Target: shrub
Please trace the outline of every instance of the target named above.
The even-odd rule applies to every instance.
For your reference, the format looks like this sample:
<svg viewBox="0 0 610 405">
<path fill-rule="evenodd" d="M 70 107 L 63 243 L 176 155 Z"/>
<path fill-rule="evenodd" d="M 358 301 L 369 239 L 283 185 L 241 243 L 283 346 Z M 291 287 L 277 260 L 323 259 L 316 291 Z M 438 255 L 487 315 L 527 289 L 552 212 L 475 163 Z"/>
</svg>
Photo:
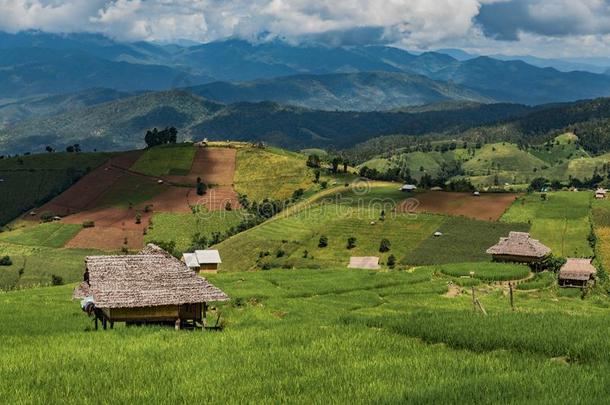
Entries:
<svg viewBox="0 0 610 405">
<path fill-rule="evenodd" d="M 347 249 L 351 249 L 355 247 L 356 247 L 356 243 L 357 239 L 355 237 L 351 236 L 352 237 L 348 237 L 347 242 Z"/>
<path fill-rule="evenodd" d="M 63 278 L 60 276 L 53 274 L 51 277 L 51 284 L 55 286 L 63 285 L 64 283 Z"/>
<path fill-rule="evenodd" d="M 0 259 L 0 266 L 8 266 L 12 265 L 12 261 L 10 257 L 8 255 L 1 258 Z"/>
<path fill-rule="evenodd" d="M 90 220 L 88 221 L 84 221 L 82 224 L 83 228 L 91 228 L 95 226 L 95 225 L 94 221 L 90 221 Z"/>
<path fill-rule="evenodd" d="M 309 254 L 308 250 L 304 250 L 303 253 L 303 258 L 307 258 Z"/>
<path fill-rule="evenodd" d="M 205 183 L 201 182 L 199 183 L 197 183 L 196 189 L 197 195 L 203 196 L 206 192 L 207 190 L 207 186 Z"/>
<path fill-rule="evenodd" d="M 390 249 L 391 244 L 389 240 L 385 238 L 381 240 L 380 244 L 379 251 L 383 253 L 384 252 L 388 252 Z"/>
<path fill-rule="evenodd" d="M 328 246 L 328 238 L 326 236 L 322 235 L 323 236 L 320 236 L 318 247 L 323 248 Z"/>
<path fill-rule="evenodd" d="M 276 253 L 276 257 L 279 258 L 283 257 L 284 255 L 285 257 L 285 251 L 283 249 L 279 249 Z"/>
<path fill-rule="evenodd" d="M 393 268 L 394 268 L 396 263 L 396 259 L 394 255 L 390 255 L 388 258 L 387 263 L 388 267 Z"/>
<path fill-rule="evenodd" d="M 232 206 L 230 201 L 227 201 L 225 205 L 225 210 L 228 211 L 232 211 Z"/>
<path fill-rule="evenodd" d="M 141 224 L 142 215 L 139 213 L 137 213 L 135 217 L 135 223 L 137 224 Z"/>
<path fill-rule="evenodd" d="M 53 212 L 47 211 L 41 213 L 40 216 L 41 221 L 46 223 L 52 221 L 54 216 L 55 216 Z"/>
</svg>

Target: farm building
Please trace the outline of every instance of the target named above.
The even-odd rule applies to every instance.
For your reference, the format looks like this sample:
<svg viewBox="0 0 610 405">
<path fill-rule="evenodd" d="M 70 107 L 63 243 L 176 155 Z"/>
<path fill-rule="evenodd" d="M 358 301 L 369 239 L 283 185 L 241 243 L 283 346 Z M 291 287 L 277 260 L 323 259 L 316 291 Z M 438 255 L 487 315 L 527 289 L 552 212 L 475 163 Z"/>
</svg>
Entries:
<svg viewBox="0 0 610 405">
<path fill-rule="evenodd" d="M 551 249 L 541 243 L 537 240 L 530 237 L 529 233 L 525 232 L 509 232 L 509 236 L 500 238 L 499 243 L 489 248 L 487 253 L 492 255 L 493 259 L 497 261 L 504 261 L 528 263 L 538 261 L 551 253 Z"/>
<path fill-rule="evenodd" d="M 218 272 L 219 266 L 222 262 L 218 250 L 208 249 L 204 250 L 197 250 L 193 253 L 183 253 L 183 262 L 187 264 L 190 269 L 196 272 L 201 272 L 199 271 L 214 273 Z"/>
<path fill-rule="evenodd" d="M 595 193 L 595 198 L 598 199 L 605 199 L 607 191 L 608 190 L 606 190 L 602 188 L 598 188 Z"/>
<path fill-rule="evenodd" d="M 565 264 L 561 268 L 559 274 L 559 285 L 563 287 L 584 287 L 589 281 L 593 281 L 597 272 L 596 268 L 591 263 L 590 259 L 586 259 L 568 258 Z"/>
<path fill-rule="evenodd" d="M 187 326 L 205 325 L 206 313 L 209 302 L 225 301 L 229 299 L 227 295 L 189 269 L 185 264 L 157 246 L 150 244 L 137 255 L 109 256 L 87 256 L 84 280 L 74 291 L 73 297 L 83 299 L 82 304 L 83 309 L 90 314 L 95 314 L 96 328 L 99 319 L 105 327 L 108 321 L 112 327 L 115 322 L 125 322 L 129 324 L 164 323 L 173 323 L 177 329 Z"/>
<path fill-rule="evenodd" d="M 401 186 L 399 190 L 405 192 L 410 192 L 415 190 L 418 188 L 414 185 L 410 184 L 406 184 L 402 186 Z"/>
<path fill-rule="evenodd" d="M 380 269 L 379 261 L 379 257 L 351 257 L 347 268 L 366 269 Z"/>
</svg>

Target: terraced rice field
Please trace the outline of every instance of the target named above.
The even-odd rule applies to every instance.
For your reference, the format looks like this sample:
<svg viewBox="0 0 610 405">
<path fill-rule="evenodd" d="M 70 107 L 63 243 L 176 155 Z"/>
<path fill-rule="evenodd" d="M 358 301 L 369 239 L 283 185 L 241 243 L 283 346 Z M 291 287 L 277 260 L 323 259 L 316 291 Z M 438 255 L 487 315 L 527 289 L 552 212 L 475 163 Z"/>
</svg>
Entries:
<svg viewBox="0 0 610 405">
<path fill-rule="evenodd" d="M 587 240 L 591 230 L 590 215 L 590 208 L 592 196 L 591 192 L 574 192 L 564 191 L 562 192 L 548 193 L 545 201 L 538 192 L 522 196 L 516 201 L 502 217 L 501 221 L 508 223 L 513 222 L 526 222 L 531 224 L 531 235 L 552 249 L 553 254 L 564 257 L 593 257 L 593 252 Z"/>
</svg>

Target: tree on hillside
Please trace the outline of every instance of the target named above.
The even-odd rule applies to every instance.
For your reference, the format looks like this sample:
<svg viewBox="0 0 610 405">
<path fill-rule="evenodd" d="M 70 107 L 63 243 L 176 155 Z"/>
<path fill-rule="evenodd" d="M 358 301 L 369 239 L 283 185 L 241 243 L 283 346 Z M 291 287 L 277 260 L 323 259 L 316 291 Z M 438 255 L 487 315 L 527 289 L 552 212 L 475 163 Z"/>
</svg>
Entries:
<svg viewBox="0 0 610 405">
<path fill-rule="evenodd" d="M 379 250 L 381 253 L 386 252 L 390 250 L 391 243 L 390 242 L 388 239 L 385 238 L 381 240 Z"/>
<path fill-rule="evenodd" d="M 311 154 L 310 156 L 309 154 L 306 164 L 309 167 L 315 168 L 319 168 L 320 166 L 320 158 L 319 156 L 315 154 Z"/>
<path fill-rule="evenodd" d="M 46 146 L 45 149 L 46 152 L 50 153 L 54 152 L 54 149 L 50 146 Z"/>
<path fill-rule="evenodd" d="M 347 249 L 352 249 L 356 246 L 356 242 L 357 240 L 355 237 L 351 236 L 352 237 L 348 237 L 347 242 Z"/>
<path fill-rule="evenodd" d="M 159 145 L 168 144 L 175 144 L 177 141 L 177 129 L 174 127 L 167 127 L 160 131 L 157 128 L 153 128 L 153 130 L 148 130 L 146 134 L 144 139 L 147 147 L 151 147 Z"/>
<path fill-rule="evenodd" d="M 334 157 L 331 162 L 332 167 L 332 171 L 333 173 L 337 173 L 338 171 L 338 167 L 342 160 L 340 157 Z"/>
</svg>

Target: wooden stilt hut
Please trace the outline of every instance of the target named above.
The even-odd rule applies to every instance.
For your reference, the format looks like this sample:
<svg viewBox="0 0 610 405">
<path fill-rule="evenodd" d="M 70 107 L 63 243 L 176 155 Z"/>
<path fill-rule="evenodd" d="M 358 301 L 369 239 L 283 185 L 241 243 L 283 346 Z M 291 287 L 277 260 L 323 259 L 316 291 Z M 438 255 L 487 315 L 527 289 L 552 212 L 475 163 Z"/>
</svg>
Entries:
<svg viewBox="0 0 610 405">
<path fill-rule="evenodd" d="M 83 310 L 95 314 L 96 327 L 99 319 L 104 327 L 109 323 L 112 328 L 114 322 L 125 322 L 129 324 L 172 323 L 178 329 L 187 326 L 204 326 L 208 303 L 229 300 L 227 295 L 191 270 L 185 264 L 157 246 L 150 244 L 137 255 L 107 256 L 89 256 L 86 260 L 86 269 L 83 282 L 75 290 L 73 296 L 82 299 Z"/>
<path fill-rule="evenodd" d="M 561 287 L 576 287 L 581 288 L 585 286 L 589 283 L 593 283 L 597 272 L 596 268 L 591 263 L 591 259 L 568 258 L 565 264 L 561 268 L 559 273 L 558 282 Z"/>
<path fill-rule="evenodd" d="M 502 237 L 498 243 L 487 250 L 487 253 L 492 255 L 494 261 L 501 261 L 525 263 L 537 262 L 543 259 L 551 253 L 551 249 L 546 246 L 537 240 L 531 238 L 529 233 L 525 232 L 514 232 L 509 232 L 509 237 Z"/>
</svg>

